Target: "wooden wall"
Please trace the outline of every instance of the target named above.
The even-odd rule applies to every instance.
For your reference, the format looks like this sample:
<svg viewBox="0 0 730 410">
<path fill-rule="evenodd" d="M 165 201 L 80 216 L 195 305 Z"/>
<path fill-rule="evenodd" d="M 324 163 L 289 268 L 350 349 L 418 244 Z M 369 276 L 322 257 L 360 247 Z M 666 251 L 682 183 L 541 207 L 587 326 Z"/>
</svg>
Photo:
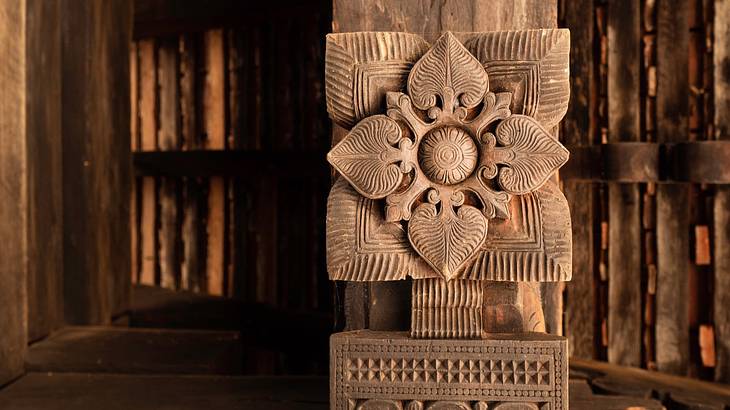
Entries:
<svg viewBox="0 0 730 410">
<path fill-rule="evenodd" d="M 123 0 L 107 1 L 63 0 L 61 4 L 62 71 L 61 111 L 63 195 L 63 246 L 64 302 L 65 322 L 75 324 L 109 324 L 112 316 L 128 309 L 130 301 L 130 267 L 129 226 L 125 223 L 129 214 L 129 190 L 131 175 L 129 135 L 129 83 L 119 79 L 129 78 L 128 46 L 131 38 L 131 4 Z"/>
<path fill-rule="evenodd" d="M 131 141 L 137 175 L 132 196 L 132 279 L 135 283 L 219 295 L 290 310 L 331 310 L 330 284 L 326 276 L 323 253 L 325 204 L 330 175 L 325 160 L 329 126 L 325 112 L 323 78 L 324 38 L 330 19 L 329 5 L 322 1 L 303 6 L 296 2 L 252 7 L 228 1 L 213 2 L 209 11 L 192 1 L 177 6 L 165 1 L 137 1 L 135 36 L 131 49 Z"/>
<path fill-rule="evenodd" d="M 0 203 L 0 275 L 0 386 L 23 372 L 26 344 L 42 338 L 66 323 L 91 324 L 109 323 L 113 315 L 129 308 L 129 231 L 127 226 L 129 181 L 131 173 L 129 157 L 128 50 L 131 28 L 131 9 L 125 1 L 79 1 L 12 0 L 0 4 L 0 50 L 3 56 L 0 73 Z"/>
<path fill-rule="evenodd" d="M 10 0 L 0 3 L 0 55 L 4 56 L 0 73 L 0 238 L 4 246 L 0 246 L 0 322 L 2 330 L 0 334 L 0 386 L 19 376 L 23 372 L 26 340 L 27 340 L 25 320 L 26 313 L 27 243 L 27 225 L 28 215 L 26 190 L 28 177 L 26 166 L 27 150 L 25 142 L 26 74 L 25 46 L 26 42 L 25 29 L 26 20 L 25 0 Z"/>
<path fill-rule="evenodd" d="M 727 138 L 727 133 L 718 129 L 726 116 L 712 107 L 729 96 L 718 82 L 722 69 L 716 53 L 727 55 L 727 44 L 718 28 L 727 26 L 727 2 L 707 0 L 648 0 L 620 2 L 597 0 L 583 0 L 579 2 L 560 2 L 559 24 L 572 30 L 571 66 L 572 90 L 570 110 L 562 127 L 562 139 L 572 149 L 573 157 L 562 177 L 571 206 L 574 228 L 574 280 L 566 290 L 566 327 L 573 355 L 696 377 L 729 382 L 725 335 L 729 326 L 726 302 L 728 269 L 726 245 L 728 203 L 724 201 L 722 184 L 728 184 L 723 171 L 726 149 L 705 141 Z"/>
</svg>

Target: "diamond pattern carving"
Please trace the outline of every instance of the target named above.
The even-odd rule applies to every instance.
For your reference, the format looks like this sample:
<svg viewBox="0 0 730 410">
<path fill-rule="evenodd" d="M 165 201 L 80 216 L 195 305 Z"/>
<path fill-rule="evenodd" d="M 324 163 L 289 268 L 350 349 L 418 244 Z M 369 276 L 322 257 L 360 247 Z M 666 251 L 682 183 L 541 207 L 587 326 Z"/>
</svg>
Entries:
<svg viewBox="0 0 730 410">
<path fill-rule="evenodd" d="M 507 399 L 532 403 L 549 403 L 551 408 L 564 409 L 562 398 L 567 394 L 567 341 L 563 338 L 543 334 L 503 335 L 497 339 L 467 340 L 431 339 L 409 339 L 406 333 L 389 332 L 357 331 L 336 334 L 332 338 L 332 355 L 333 371 L 332 402 L 337 410 L 345 408 L 353 400 L 357 403 L 364 399 L 415 400 L 421 402 L 463 400 L 497 402 Z M 412 403 L 415 409 L 428 407 Z"/>
<path fill-rule="evenodd" d="M 550 360 L 532 359 L 519 360 L 509 359 L 493 359 L 489 360 L 471 359 L 412 359 L 400 358 L 378 359 L 357 357 L 348 359 L 346 366 L 348 370 L 347 379 L 362 382 L 388 381 L 405 383 L 417 382 L 452 383 L 458 384 L 469 383 L 512 385 L 523 385 L 550 386 Z"/>
</svg>

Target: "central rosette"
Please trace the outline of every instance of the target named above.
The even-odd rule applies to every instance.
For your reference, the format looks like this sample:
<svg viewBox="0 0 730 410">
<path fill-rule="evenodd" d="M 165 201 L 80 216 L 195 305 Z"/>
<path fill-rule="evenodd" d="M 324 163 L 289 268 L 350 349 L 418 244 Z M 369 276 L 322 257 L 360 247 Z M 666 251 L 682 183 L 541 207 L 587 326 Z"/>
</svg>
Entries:
<svg viewBox="0 0 730 410">
<path fill-rule="evenodd" d="M 435 129 L 427 134 L 423 139 L 419 147 L 418 160 L 424 174 L 433 181 L 445 185 L 451 185 L 464 181 L 475 169 L 478 159 L 478 152 L 477 147 L 470 135 L 461 128 L 450 126 Z"/>
</svg>

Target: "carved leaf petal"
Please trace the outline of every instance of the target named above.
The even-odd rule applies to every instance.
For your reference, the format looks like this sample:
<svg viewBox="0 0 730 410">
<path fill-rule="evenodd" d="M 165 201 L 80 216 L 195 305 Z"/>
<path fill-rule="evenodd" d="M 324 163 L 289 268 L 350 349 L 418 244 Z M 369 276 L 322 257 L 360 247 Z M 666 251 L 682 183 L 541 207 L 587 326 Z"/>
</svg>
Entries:
<svg viewBox="0 0 730 410">
<path fill-rule="evenodd" d="M 416 251 L 438 272 L 447 280 L 452 279 L 459 271 L 462 266 L 475 254 L 486 238 L 487 226 L 487 221 L 479 210 L 470 206 L 461 206 L 455 215 L 449 206 L 444 206 L 439 215 L 435 205 L 428 203 L 424 203 L 417 208 L 409 223 L 408 232 L 409 240 Z"/>
<path fill-rule="evenodd" d="M 449 112 L 453 110 L 454 98 L 458 97 L 460 105 L 466 108 L 472 108 L 480 103 L 484 95 L 488 90 L 488 80 L 486 72 L 483 67 L 451 33 L 447 31 L 434 45 L 414 66 L 409 76 L 408 83 L 408 90 L 416 107 L 425 110 L 435 106 L 439 96 L 443 105 L 443 109 Z"/>
<path fill-rule="evenodd" d="M 569 151 L 554 138 L 535 120 L 530 117 L 521 115 L 514 115 L 501 122 L 496 131 L 497 140 L 511 152 L 510 158 L 503 162 L 508 167 L 500 169 L 498 182 L 505 191 L 515 194 L 522 194 L 536 190 L 558 169 L 569 159 Z"/>
<path fill-rule="evenodd" d="M 356 125 L 349 134 L 328 153 L 327 158 L 331 165 L 361 194 L 367 198 L 376 199 L 382 198 L 391 193 L 400 185 L 403 175 L 396 162 L 401 161 L 401 151 L 393 146 L 402 139 L 401 129 L 395 121 L 383 115 L 377 115 L 365 119 Z"/>
</svg>

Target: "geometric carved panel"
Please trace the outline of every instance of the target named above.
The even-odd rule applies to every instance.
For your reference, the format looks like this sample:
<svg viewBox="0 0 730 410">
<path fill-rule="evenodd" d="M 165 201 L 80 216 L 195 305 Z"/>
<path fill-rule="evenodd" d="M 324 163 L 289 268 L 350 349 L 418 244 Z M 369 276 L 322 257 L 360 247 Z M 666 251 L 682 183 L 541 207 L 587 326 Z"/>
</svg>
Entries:
<svg viewBox="0 0 730 410">
<path fill-rule="evenodd" d="M 435 404 L 430 401 L 451 403 L 452 407 L 431 407 L 436 408 L 482 408 L 495 402 L 508 403 L 530 403 L 541 409 L 567 409 L 567 343 L 565 338 L 541 333 L 513 335 L 508 334 L 492 335 L 484 340 L 411 339 L 403 332 L 354 331 L 335 334 L 331 338 L 331 409 L 343 410 L 366 408 L 422 409 Z M 367 407 L 368 401 L 379 402 L 391 402 L 390 407 Z"/>
</svg>

